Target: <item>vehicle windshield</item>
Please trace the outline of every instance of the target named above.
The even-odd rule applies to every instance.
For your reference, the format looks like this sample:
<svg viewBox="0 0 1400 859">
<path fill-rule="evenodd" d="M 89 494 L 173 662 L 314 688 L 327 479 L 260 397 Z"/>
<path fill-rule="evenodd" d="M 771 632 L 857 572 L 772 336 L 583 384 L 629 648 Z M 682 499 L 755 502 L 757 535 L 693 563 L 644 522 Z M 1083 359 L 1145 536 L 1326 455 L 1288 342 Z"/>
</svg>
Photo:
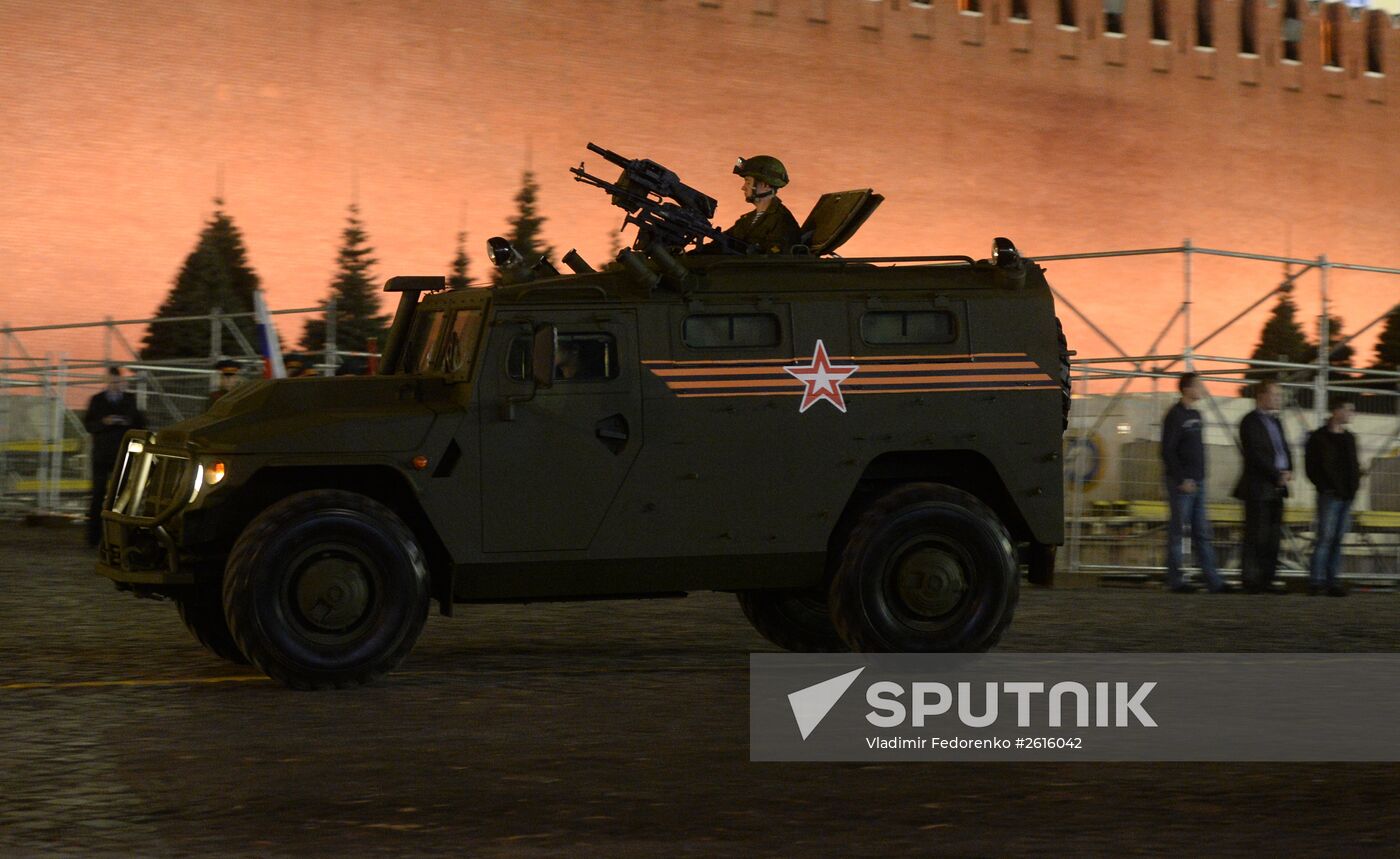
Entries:
<svg viewBox="0 0 1400 859">
<path fill-rule="evenodd" d="M 402 363 L 403 372 L 413 374 L 460 374 L 470 370 L 481 328 L 483 313 L 480 309 L 453 308 L 419 308 Z"/>
</svg>

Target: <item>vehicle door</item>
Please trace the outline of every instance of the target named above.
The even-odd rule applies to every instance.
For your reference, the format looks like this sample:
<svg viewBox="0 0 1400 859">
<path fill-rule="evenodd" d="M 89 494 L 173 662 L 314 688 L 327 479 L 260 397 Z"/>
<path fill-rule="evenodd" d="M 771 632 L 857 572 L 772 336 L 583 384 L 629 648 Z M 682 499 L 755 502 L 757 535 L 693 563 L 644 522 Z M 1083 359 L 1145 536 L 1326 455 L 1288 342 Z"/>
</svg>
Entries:
<svg viewBox="0 0 1400 859">
<path fill-rule="evenodd" d="M 622 309 L 564 310 L 533 310 L 498 312 L 480 375 L 482 546 L 486 552 L 531 552 L 587 550 L 642 446 L 642 417 L 637 358 L 635 311 Z M 532 332 L 543 326 L 553 326 L 557 332 L 554 380 L 547 388 L 532 379 Z"/>
</svg>

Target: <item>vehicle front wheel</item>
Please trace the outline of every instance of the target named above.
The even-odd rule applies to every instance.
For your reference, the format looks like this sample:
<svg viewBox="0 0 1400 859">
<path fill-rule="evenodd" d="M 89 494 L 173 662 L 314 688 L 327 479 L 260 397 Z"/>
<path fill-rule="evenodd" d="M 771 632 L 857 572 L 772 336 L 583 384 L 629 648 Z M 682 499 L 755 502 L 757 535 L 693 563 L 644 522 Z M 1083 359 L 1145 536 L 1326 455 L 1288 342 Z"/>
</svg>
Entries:
<svg viewBox="0 0 1400 859">
<path fill-rule="evenodd" d="M 759 590 L 738 592 L 737 597 L 744 614 L 757 632 L 770 642 L 789 651 L 800 652 L 839 652 L 848 650 L 833 625 L 826 597 L 821 591 L 814 589 L 796 590 Z"/>
<path fill-rule="evenodd" d="M 852 650 L 864 652 L 981 652 L 994 646 L 1010 623 L 1019 590 L 1019 568 L 1008 532 L 994 512 L 971 494 L 942 484 L 916 483 L 903 486 L 880 498 L 863 513 L 850 534 L 832 584 L 830 601 L 835 627 Z"/>
<path fill-rule="evenodd" d="M 428 576 L 423 556 L 410 529 L 389 508 L 362 495 L 337 490 L 316 490 L 297 493 L 268 508 L 248 525 L 231 551 L 224 579 L 223 607 L 233 638 L 249 659 L 272 678 L 298 689 L 340 688 L 368 683 L 396 667 L 412 648 L 426 620 L 429 598 Z"/>
<path fill-rule="evenodd" d="M 197 586 L 187 592 L 176 595 L 175 599 L 181 619 L 192 634 L 205 648 L 220 658 L 236 664 L 248 664 L 248 660 L 240 650 L 228 627 L 217 586 Z"/>
</svg>

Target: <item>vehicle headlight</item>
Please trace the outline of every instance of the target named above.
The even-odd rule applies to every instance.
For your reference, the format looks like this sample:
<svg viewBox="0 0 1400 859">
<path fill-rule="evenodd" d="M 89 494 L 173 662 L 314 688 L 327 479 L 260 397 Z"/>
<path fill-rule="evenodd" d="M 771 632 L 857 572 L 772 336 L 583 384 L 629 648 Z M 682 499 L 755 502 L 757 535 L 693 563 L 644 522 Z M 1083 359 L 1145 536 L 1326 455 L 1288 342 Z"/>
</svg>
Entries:
<svg viewBox="0 0 1400 859">
<path fill-rule="evenodd" d="M 212 489 L 224 480 L 227 473 L 226 464 L 221 460 L 212 460 L 212 461 L 196 463 L 192 490 L 189 501 L 193 503 L 205 488 Z"/>
<path fill-rule="evenodd" d="M 205 471 L 203 464 L 196 463 L 196 468 L 192 491 L 189 499 L 189 503 L 193 503 L 200 493 L 204 485 Z"/>
</svg>

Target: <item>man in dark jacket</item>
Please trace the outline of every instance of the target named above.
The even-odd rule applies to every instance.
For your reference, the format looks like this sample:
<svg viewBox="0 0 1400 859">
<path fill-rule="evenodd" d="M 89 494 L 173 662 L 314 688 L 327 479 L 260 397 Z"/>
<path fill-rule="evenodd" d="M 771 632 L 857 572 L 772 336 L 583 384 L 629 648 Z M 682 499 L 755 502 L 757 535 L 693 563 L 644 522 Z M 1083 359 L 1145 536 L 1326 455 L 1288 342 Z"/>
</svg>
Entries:
<svg viewBox="0 0 1400 859">
<path fill-rule="evenodd" d="M 1181 571 L 1183 528 L 1189 524 L 1194 550 L 1210 591 L 1214 593 L 1228 592 L 1229 588 L 1218 574 L 1213 550 L 1211 525 L 1206 512 L 1205 485 L 1205 454 L 1202 416 L 1195 406 L 1207 393 L 1196 373 L 1186 372 L 1177 379 L 1182 399 L 1168 411 L 1163 421 L 1161 450 L 1169 509 L 1167 557 L 1167 586 L 1173 593 L 1190 593 L 1197 589 L 1183 580 Z"/>
<path fill-rule="evenodd" d="M 1258 382 L 1255 393 L 1256 408 L 1244 417 L 1240 425 L 1243 460 L 1243 470 L 1233 496 L 1244 502 L 1244 532 L 1242 546 L 1242 577 L 1245 589 L 1248 593 L 1283 593 L 1273 587 L 1282 532 L 1283 499 L 1287 496 L 1293 468 L 1292 456 L 1277 414 L 1283 400 L 1279 384 L 1271 379 Z"/>
<path fill-rule="evenodd" d="M 120 444 L 126 430 L 145 428 L 145 420 L 137 405 L 135 395 L 125 390 L 125 380 L 119 367 L 113 366 L 108 369 L 106 388 L 90 399 L 84 418 L 85 427 L 91 435 L 91 490 L 86 537 L 89 546 L 97 546 L 100 534 L 100 514 L 105 495 L 107 481 L 120 455 Z"/>
<path fill-rule="evenodd" d="M 1347 593 L 1338 582 L 1342 543 L 1350 525 L 1350 509 L 1360 484 L 1360 468 L 1355 436 L 1345 427 L 1351 422 L 1355 409 L 1351 401 L 1335 400 L 1330 404 L 1330 417 L 1326 424 L 1312 433 L 1307 442 L 1305 454 L 1306 474 L 1317 490 L 1316 513 L 1316 540 L 1310 567 L 1309 594 L 1316 595 L 1343 596 Z"/>
</svg>

